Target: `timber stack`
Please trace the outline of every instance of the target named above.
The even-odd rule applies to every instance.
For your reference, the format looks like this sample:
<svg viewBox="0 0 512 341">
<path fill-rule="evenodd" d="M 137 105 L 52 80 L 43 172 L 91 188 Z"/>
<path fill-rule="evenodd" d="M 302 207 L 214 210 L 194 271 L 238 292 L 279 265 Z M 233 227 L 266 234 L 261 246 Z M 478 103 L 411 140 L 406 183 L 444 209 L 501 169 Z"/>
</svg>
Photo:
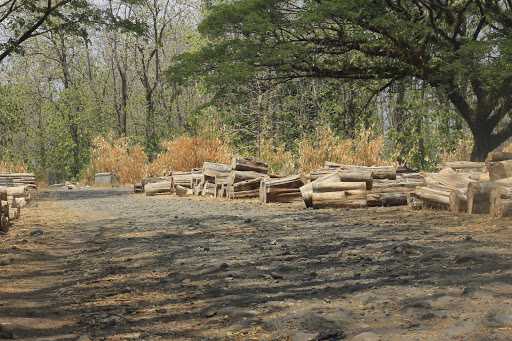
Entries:
<svg viewBox="0 0 512 341">
<path fill-rule="evenodd" d="M 269 177 L 268 172 L 268 165 L 266 162 L 253 158 L 245 158 L 236 156 L 232 159 L 231 166 L 227 189 L 227 196 L 229 199 L 258 198 L 260 195 L 260 191 L 261 183 L 265 178 Z"/>
<path fill-rule="evenodd" d="M 293 176 L 281 177 L 264 177 L 260 183 L 259 198 L 262 203 L 287 203 L 300 200 L 301 196 L 300 188 L 304 185 L 304 181 L 302 177 L 298 175 L 291 175 Z"/>
<path fill-rule="evenodd" d="M 37 187 L 35 182 L 29 182 L 19 185 L 12 183 L 8 186 L 0 186 L 0 231 L 7 232 L 9 229 L 13 221 L 19 218 L 21 213 L 21 209 L 23 208 L 33 199 L 35 190 Z"/>
<path fill-rule="evenodd" d="M 317 208 L 355 208 L 389 206 L 407 206 L 407 195 L 414 191 L 416 187 L 424 184 L 424 179 L 420 174 L 411 172 L 406 173 L 405 169 L 397 172 L 397 168 L 390 166 L 373 166 L 343 165 L 330 162 L 326 162 L 323 168 L 312 172 L 309 177 L 310 182 L 300 188 L 306 207 Z"/>
<path fill-rule="evenodd" d="M 33 173 L 0 173 L 0 186 L 4 187 L 27 186 L 34 189 L 37 189 L 36 178 Z"/>
</svg>

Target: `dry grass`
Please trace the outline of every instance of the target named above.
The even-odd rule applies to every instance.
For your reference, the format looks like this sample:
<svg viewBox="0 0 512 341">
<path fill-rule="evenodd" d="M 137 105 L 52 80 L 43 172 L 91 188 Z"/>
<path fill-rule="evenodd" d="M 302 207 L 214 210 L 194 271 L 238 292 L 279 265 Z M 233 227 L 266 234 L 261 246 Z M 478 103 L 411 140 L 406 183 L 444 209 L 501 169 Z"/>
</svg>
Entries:
<svg viewBox="0 0 512 341">
<path fill-rule="evenodd" d="M 271 172 L 284 176 L 290 175 L 295 173 L 296 167 L 294 155 L 288 150 L 284 144 L 278 144 L 276 145 L 272 139 L 265 139 L 261 141 L 260 150 L 260 156 L 259 158 L 267 162 L 269 166 Z"/>
<path fill-rule="evenodd" d="M 16 163 L 4 161 L 0 161 L 0 173 L 23 173 L 28 172 L 27 166 L 21 163 Z"/>
<path fill-rule="evenodd" d="M 445 162 L 454 161 L 469 161 L 470 159 L 473 146 L 474 143 L 471 135 L 466 135 L 458 140 L 453 148 L 451 148 L 448 150 L 443 150 L 441 153 L 441 161 Z"/>
<path fill-rule="evenodd" d="M 91 155 L 91 163 L 85 174 L 86 183 L 90 183 L 94 180 L 94 175 L 99 172 L 112 172 L 119 176 L 121 184 L 128 184 L 138 182 L 142 180 L 146 174 L 147 164 L 147 157 L 142 147 L 138 145 L 130 146 L 126 138 L 113 138 L 111 135 L 106 137 L 99 137 L 94 140 Z"/>
<path fill-rule="evenodd" d="M 158 156 L 156 160 L 149 165 L 148 174 L 154 176 L 161 175 L 171 170 L 180 171 L 187 171 L 196 168 L 200 168 L 205 161 L 225 163 L 229 163 L 233 154 L 231 146 L 219 138 L 207 138 L 183 136 L 172 140 L 162 143 L 162 147 L 166 150 Z"/>
<path fill-rule="evenodd" d="M 388 165 L 393 163 L 383 158 L 384 140 L 383 136 L 375 136 L 370 129 L 360 130 L 355 139 L 343 139 L 335 135 L 329 127 L 319 127 L 312 136 L 305 137 L 298 145 L 299 149 L 298 154 L 298 164 L 301 172 L 306 173 L 324 166 L 325 161 L 330 161 L 345 164 L 373 166 L 378 165 Z"/>
</svg>

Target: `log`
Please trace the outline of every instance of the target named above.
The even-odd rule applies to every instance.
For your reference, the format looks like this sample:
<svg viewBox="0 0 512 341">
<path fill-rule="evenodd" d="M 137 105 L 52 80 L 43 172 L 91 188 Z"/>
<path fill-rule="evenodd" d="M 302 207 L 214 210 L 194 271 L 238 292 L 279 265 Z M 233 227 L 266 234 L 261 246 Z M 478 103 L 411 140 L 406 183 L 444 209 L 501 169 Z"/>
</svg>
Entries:
<svg viewBox="0 0 512 341">
<path fill-rule="evenodd" d="M 373 181 L 373 172 L 369 170 L 346 170 L 344 171 L 339 171 L 340 180 L 343 182 L 364 182 L 366 183 L 366 187 L 367 191 L 372 189 Z"/>
<path fill-rule="evenodd" d="M 313 183 L 312 186 L 313 193 L 336 192 L 350 190 L 366 190 L 367 183 L 363 182 L 333 182 L 327 181 L 329 182 L 323 182 Z"/>
<path fill-rule="evenodd" d="M 467 196 L 468 200 L 468 214 L 486 214 L 490 213 L 490 197 L 492 190 L 499 185 L 495 182 L 490 181 L 488 182 L 474 182 L 469 184 Z"/>
<path fill-rule="evenodd" d="M 494 152 L 489 155 L 488 160 L 491 162 L 496 162 L 503 161 L 512 160 L 512 153 L 508 152 Z"/>
<path fill-rule="evenodd" d="M 491 182 L 492 181 L 508 178 L 512 177 L 512 160 L 508 160 L 506 161 L 492 162 L 488 164 L 488 169 Z"/>
<path fill-rule="evenodd" d="M 254 190 L 244 191 L 239 192 L 235 192 L 231 193 L 231 198 L 229 199 L 233 199 L 252 198 L 257 198 L 259 195 L 259 189 Z"/>
<path fill-rule="evenodd" d="M 203 172 L 204 176 L 209 177 L 215 179 L 216 176 L 221 176 L 225 175 L 227 176 L 231 170 L 231 166 L 225 164 L 208 162 L 204 162 L 203 165 Z"/>
<path fill-rule="evenodd" d="M 259 178 L 251 179 L 236 183 L 233 186 L 234 191 L 243 191 L 259 189 L 263 178 Z"/>
<path fill-rule="evenodd" d="M 300 190 L 299 188 L 304 185 L 302 178 L 298 175 L 287 176 L 289 177 L 275 178 L 266 178 L 262 179 L 260 189 L 260 193 L 259 198 L 262 203 L 279 202 L 291 202 L 301 197 Z"/>
<path fill-rule="evenodd" d="M 314 183 L 325 182 L 338 182 L 340 181 L 339 172 L 335 172 L 330 174 L 322 176 L 311 182 L 301 187 L 300 188 L 301 194 L 303 198 L 306 207 L 308 208 L 312 207 L 312 203 L 313 185 Z"/>
<path fill-rule="evenodd" d="M 451 168 L 456 171 L 473 172 L 485 172 L 486 166 L 484 162 L 480 162 L 460 161 L 454 161 L 450 162 L 446 162 L 442 163 L 442 168 Z"/>
<path fill-rule="evenodd" d="M 407 193 L 367 193 L 367 202 L 369 207 L 380 207 L 401 206 L 407 206 Z"/>
<path fill-rule="evenodd" d="M 266 177 L 266 174 L 252 171 L 239 171 L 235 170 L 230 172 L 229 177 L 228 183 L 233 184 L 244 181 L 261 178 Z"/>
<path fill-rule="evenodd" d="M 135 183 L 134 186 L 134 193 L 143 193 L 144 191 L 144 185 L 141 183 Z"/>
<path fill-rule="evenodd" d="M 162 182 L 150 183 L 146 185 L 145 186 L 145 190 L 146 196 L 153 196 L 157 194 L 171 194 L 173 190 L 173 187 L 172 182 L 168 181 L 160 181 Z"/>
<path fill-rule="evenodd" d="M 370 166 L 372 167 L 365 166 L 361 166 L 347 165 L 339 164 L 331 162 L 325 162 L 325 169 L 329 170 L 330 169 L 346 170 L 355 171 L 371 171 L 373 179 L 384 179 L 395 180 L 397 176 L 397 169 L 392 166 Z"/>
<path fill-rule="evenodd" d="M 251 171 L 264 174 L 268 174 L 268 164 L 264 161 L 252 158 L 233 157 L 231 165 L 232 170 L 239 171 Z"/>
<path fill-rule="evenodd" d="M 186 196 L 190 194 L 189 191 L 191 189 L 189 189 L 185 187 L 180 185 L 176 185 L 175 188 L 176 195 L 182 197 Z"/>
<path fill-rule="evenodd" d="M 512 187 L 507 187 L 498 185 L 497 187 L 491 190 L 490 201 L 490 212 L 492 216 L 499 218 L 512 216 L 512 210 L 509 209 L 509 203 L 512 202 Z"/>
<path fill-rule="evenodd" d="M 466 213 L 468 210 L 468 201 L 466 192 L 461 190 L 455 190 L 451 192 L 449 199 L 450 211 L 454 213 Z"/>
<path fill-rule="evenodd" d="M 313 192 L 312 197 L 312 208 L 360 208 L 367 207 L 367 199 L 366 190 L 364 189 L 362 190 L 355 190 L 336 192 L 329 192 L 317 193 Z"/>
<path fill-rule="evenodd" d="M 444 191 L 440 189 L 433 189 L 429 187 L 419 187 L 414 191 L 415 196 L 421 199 L 424 202 L 422 203 L 429 202 L 436 204 L 439 204 L 448 206 L 450 203 L 449 199 L 451 191 Z"/>
</svg>

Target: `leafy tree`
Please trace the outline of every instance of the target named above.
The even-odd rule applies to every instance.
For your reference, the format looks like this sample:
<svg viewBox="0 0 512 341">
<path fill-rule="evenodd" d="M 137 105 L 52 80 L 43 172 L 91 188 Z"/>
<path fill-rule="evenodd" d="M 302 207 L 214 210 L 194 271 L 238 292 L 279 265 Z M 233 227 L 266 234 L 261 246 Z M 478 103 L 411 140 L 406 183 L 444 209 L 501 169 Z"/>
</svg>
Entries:
<svg viewBox="0 0 512 341">
<path fill-rule="evenodd" d="M 0 3 L 0 27 L 2 34 L 0 41 L 0 62 L 15 52 L 22 52 L 22 46 L 27 40 L 41 35 L 58 28 L 62 29 L 75 30 L 85 21 L 98 14 L 87 0 L 46 0 L 42 1 L 28 0 L 2 0 Z"/>
<path fill-rule="evenodd" d="M 467 124 L 472 133 L 475 142 L 471 160 L 484 160 L 488 154 L 512 136 L 512 31 L 512 5 L 510 1 L 490 0 L 459 0 L 455 1 L 421 0 L 296 0 L 239 0 L 215 5 L 200 26 L 200 31 L 209 37 L 210 43 L 199 50 L 184 54 L 170 71 L 174 78 L 182 80 L 197 74 L 203 75 L 208 82 L 223 90 L 232 88 L 255 77 L 260 79 L 285 81 L 297 78 L 319 77 L 355 80 L 382 81 L 388 84 L 405 79 L 416 79 L 434 88 L 439 96 L 447 98 Z"/>
</svg>

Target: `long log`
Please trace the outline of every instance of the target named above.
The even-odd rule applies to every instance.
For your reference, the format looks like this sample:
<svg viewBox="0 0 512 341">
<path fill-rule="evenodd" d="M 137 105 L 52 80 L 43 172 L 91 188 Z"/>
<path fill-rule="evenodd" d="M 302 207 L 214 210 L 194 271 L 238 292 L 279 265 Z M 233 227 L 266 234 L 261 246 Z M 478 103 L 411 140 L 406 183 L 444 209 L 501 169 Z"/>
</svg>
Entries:
<svg viewBox="0 0 512 341">
<path fill-rule="evenodd" d="M 489 155 L 488 160 L 491 162 L 496 162 L 503 161 L 512 160 L 512 153 L 508 152 L 494 152 Z"/>
<path fill-rule="evenodd" d="M 460 171 L 471 172 L 475 171 L 480 172 L 484 172 L 486 168 L 486 166 L 484 162 L 480 162 L 460 161 L 454 161 L 450 162 L 445 162 L 442 164 L 442 168 L 451 168 L 456 171 Z"/>
<path fill-rule="evenodd" d="M 414 193 L 417 197 L 423 200 L 423 202 L 428 201 L 436 204 L 449 205 L 450 203 L 449 199 L 451 191 L 445 191 L 437 189 L 433 189 L 429 187 L 417 187 Z"/>
<path fill-rule="evenodd" d="M 235 170 L 230 172 L 229 176 L 229 180 L 228 182 L 232 184 L 253 179 L 262 178 L 266 176 L 266 174 L 252 171 L 239 171 Z"/>
<path fill-rule="evenodd" d="M 312 197 L 312 208 L 358 208 L 367 207 L 367 193 L 365 189 L 362 190 L 350 190 L 338 192 L 329 192 L 317 193 L 313 192 Z"/>
<path fill-rule="evenodd" d="M 233 157 L 231 165 L 232 170 L 239 171 L 253 171 L 259 173 L 268 174 L 268 164 L 264 161 L 253 158 Z"/>
<path fill-rule="evenodd" d="M 407 206 L 407 193 L 398 193 L 367 193 L 367 202 L 369 207 L 380 207 L 401 206 Z"/>
<path fill-rule="evenodd" d="M 233 184 L 233 188 L 235 192 L 239 191 L 243 191 L 259 189 L 262 181 L 263 179 L 262 177 L 258 177 L 260 178 L 251 179 L 239 182 Z"/>
<path fill-rule="evenodd" d="M 172 193 L 173 189 L 173 187 L 172 182 L 168 181 L 162 181 L 160 182 L 152 183 L 145 185 L 145 190 L 146 196 L 153 196 L 157 194 L 168 194 Z"/>
<path fill-rule="evenodd" d="M 510 205 L 509 205 L 512 201 L 512 187 L 498 186 L 491 190 L 490 199 L 490 212 L 492 216 L 499 218 L 512 216 L 512 210 L 510 210 Z"/>
<path fill-rule="evenodd" d="M 217 176 L 228 175 L 231 170 L 231 166 L 225 164 L 208 162 L 204 162 L 203 165 L 203 174 L 208 177 L 214 178 Z"/>
<path fill-rule="evenodd" d="M 367 184 L 364 182 L 332 182 L 328 181 L 330 182 L 325 182 L 313 183 L 312 186 L 313 193 L 334 192 L 344 191 L 351 190 L 366 190 Z"/>
</svg>

